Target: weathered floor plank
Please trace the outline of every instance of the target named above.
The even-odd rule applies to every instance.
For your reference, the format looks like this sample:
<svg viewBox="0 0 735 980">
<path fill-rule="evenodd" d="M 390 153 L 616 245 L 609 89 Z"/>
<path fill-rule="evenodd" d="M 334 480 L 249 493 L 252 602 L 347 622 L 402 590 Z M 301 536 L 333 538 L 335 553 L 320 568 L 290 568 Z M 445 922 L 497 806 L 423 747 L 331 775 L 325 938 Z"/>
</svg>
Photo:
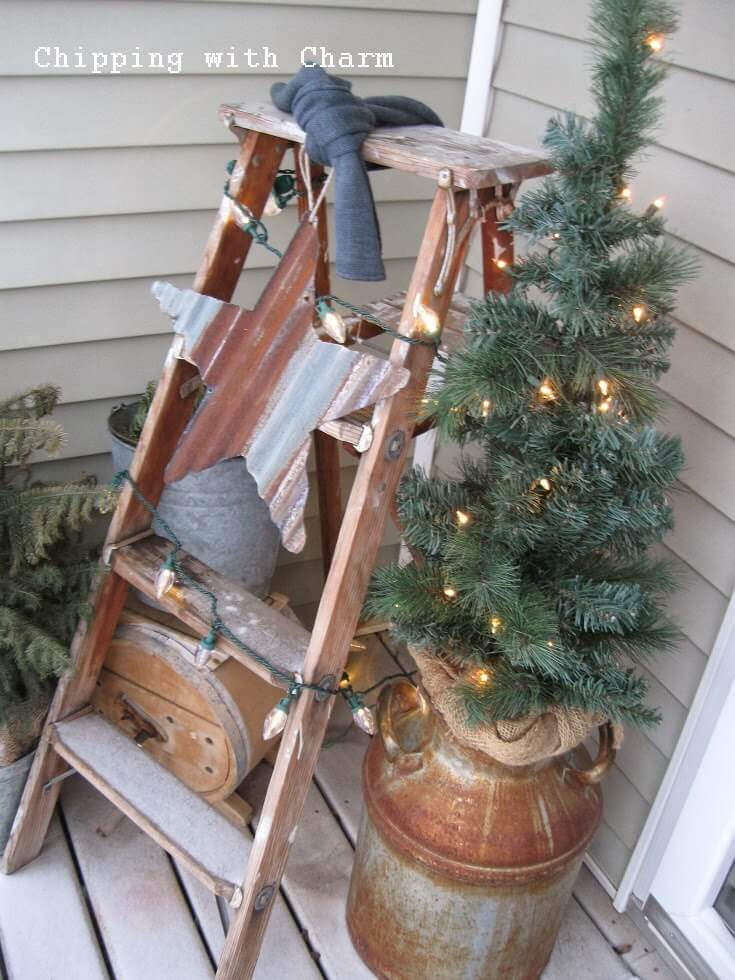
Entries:
<svg viewBox="0 0 735 980">
<path fill-rule="evenodd" d="M 285 978 L 296 980 L 319 980 L 321 975 L 282 897 L 278 895 L 253 980 L 281 980 Z M 179 869 L 180 876 L 212 957 L 218 962 L 224 945 L 225 931 L 223 920 L 228 922 L 230 913 L 229 906 L 223 901 L 218 902 L 209 890 L 200 881 L 183 869 Z"/>
<path fill-rule="evenodd" d="M 172 858 L 174 865 L 192 912 L 196 919 L 210 956 L 217 963 L 224 943 L 225 932 L 223 919 L 215 897 L 205 884 Z"/>
<path fill-rule="evenodd" d="M 179 980 L 211 980 L 213 970 L 166 854 L 125 817 L 114 826 L 115 807 L 76 775 L 64 787 L 62 803 L 72 842 L 113 970 L 118 980 L 144 980 L 155 977 L 175 977 Z M 97 832 L 102 825 L 107 837 Z"/>
<path fill-rule="evenodd" d="M 572 899 L 564 917 L 558 939 L 547 967 L 542 974 L 542 980 L 569 980 L 574 977 L 578 980 L 630 980 L 632 975 L 630 970 L 608 945 L 576 900 Z"/>
<path fill-rule="evenodd" d="M 353 851 L 338 823 L 316 786 L 312 783 L 295 837 L 281 886 L 297 918 L 308 935 L 310 944 L 318 955 L 321 968 L 330 980 L 372 980 L 373 974 L 364 965 L 352 945 L 346 926 L 345 911 L 353 858 Z M 271 769 L 262 763 L 246 781 L 246 796 L 258 814 L 264 798 Z"/>
<path fill-rule="evenodd" d="M 9 980 L 107 980 L 108 976 L 77 878 L 72 859 L 58 817 L 54 817 L 42 851 L 37 859 L 10 877 L 0 875 L 0 939 Z"/>
<path fill-rule="evenodd" d="M 67 783 L 61 798 L 72 844 L 116 980 L 138 980 L 174 976 L 179 980 L 212 980 L 211 960 L 219 958 L 224 942 L 227 906 L 221 911 L 209 889 L 177 865 L 178 880 L 168 857 L 85 782 L 76 777 Z M 339 725 L 325 744 L 292 849 L 282 887 L 291 909 L 279 894 L 254 980 L 320 980 L 369 980 L 373 976 L 356 955 L 347 933 L 344 914 L 355 842 L 362 813 L 361 765 L 368 738 L 358 728 Z M 10 878 L 0 876 L 0 939 L 10 980 L 107 980 L 108 976 L 64 834 L 57 817 L 40 858 Z M 544 980 L 635 980 L 635 976 L 670 976 L 628 917 L 615 914 L 607 897 L 583 868 Z M 368 656 L 379 661 L 374 671 L 366 661 L 355 672 L 356 687 L 366 675 L 391 673 L 396 665 L 376 639 L 370 639 Z M 263 764 L 243 787 L 243 794 L 257 808 L 264 796 L 270 768 Z M 39 909 L 54 909 L 43 921 L 43 942 L 39 941 Z M 321 971 L 312 958 L 311 948 L 319 958 Z M 611 947 L 620 947 L 621 957 Z"/>
</svg>

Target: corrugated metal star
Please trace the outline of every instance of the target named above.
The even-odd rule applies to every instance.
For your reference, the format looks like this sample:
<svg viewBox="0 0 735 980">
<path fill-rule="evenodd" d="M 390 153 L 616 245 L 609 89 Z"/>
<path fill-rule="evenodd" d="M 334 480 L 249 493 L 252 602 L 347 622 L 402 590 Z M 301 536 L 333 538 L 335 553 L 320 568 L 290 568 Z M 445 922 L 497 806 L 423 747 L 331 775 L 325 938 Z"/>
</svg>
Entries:
<svg viewBox="0 0 735 980">
<path fill-rule="evenodd" d="M 306 543 L 303 516 L 308 490 L 306 464 L 311 434 L 321 422 L 335 419 L 394 394 L 408 382 L 410 372 L 371 355 L 319 340 L 313 326 L 315 302 L 315 274 L 319 245 L 315 225 L 304 220 L 254 310 L 249 310 L 158 281 L 152 288 L 163 310 L 173 318 L 175 331 L 184 339 L 180 355 L 196 365 L 209 391 L 183 435 L 165 472 L 166 483 L 239 455 L 244 458 L 288 550 L 298 553 Z"/>
</svg>

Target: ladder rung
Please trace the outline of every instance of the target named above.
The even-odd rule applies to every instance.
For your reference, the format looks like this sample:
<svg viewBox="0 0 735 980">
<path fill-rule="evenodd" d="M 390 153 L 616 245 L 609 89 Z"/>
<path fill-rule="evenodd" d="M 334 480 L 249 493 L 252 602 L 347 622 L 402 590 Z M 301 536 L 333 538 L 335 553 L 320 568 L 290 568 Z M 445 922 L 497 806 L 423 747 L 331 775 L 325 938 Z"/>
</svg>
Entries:
<svg viewBox="0 0 735 980">
<path fill-rule="evenodd" d="M 366 452 L 372 444 L 373 430 L 369 418 L 367 420 L 357 413 L 338 419 L 322 423 L 319 427 L 320 431 L 352 446 L 360 453 Z"/>
<path fill-rule="evenodd" d="M 464 324 L 470 314 L 471 300 L 462 293 L 454 293 L 444 323 L 441 337 L 443 346 L 450 350 L 462 343 Z M 403 291 L 385 298 L 366 304 L 364 309 L 383 321 L 393 330 L 398 330 L 407 292 Z M 365 320 L 356 314 L 344 319 L 349 334 L 354 337 L 361 336 L 366 339 L 382 334 L 380 328 L 369 320 Z"/>
<path fill-rule="evenodd" d="M 226 578 L 182 551 L 179 556 L 189 574 L 217 597 L 220 616 L 229 628 L 245 645 L 287 674 L 302 671 L 310 636 L 307 630 L 247 591 L 241 584 Z M 178 582 L 161 600 L 155 596 L 155 579 L 173 545 L 156 535 L 112 551 L 111 568 L 132 586 L 158 602 L 166 610 L 201 636 L 205 636 L 210 631 L 211 611 L 209 599 L 191 587 Z M 275 681 L 270 672 L 246 654 L 233 642 L 222 636 L 217 637 L 217 651 L 230 655 L 267 681 L 285 687 L 285 682 Z"/>
<path fill-rule="evenodd" d="M 52 742 L 56 752 L 163 848 L 175 857 L 214 892 L 237 904 L 251 846 L 247 836 L 119 730 L 100 716 L 91 712 L 52 725 Z"/>
<path fill-rule="evenodd" d="M 343 418 L 323 423 L 319 426 L 320 431 L 342 442 L 352 446 L 361 454 L 371 447 L 373 431 L 370 422 L 373 410 L 371 406 L 368 412 L 362 411 Z M 454 293 L 442 332 L 442 346 L 449 351 L 463 344 L 464 334 L 463 329 L 470 312 L 471 301 L 462 293 Z M 383 321 L 393 330 L 398 330 L 406 295 L 404 291 L 368 304 L 363 308 Z M 356 315 L 345 318 L 348 335 L 365 339 L 380 336 L 383 332 L 377 325 Z"/>
</svg>

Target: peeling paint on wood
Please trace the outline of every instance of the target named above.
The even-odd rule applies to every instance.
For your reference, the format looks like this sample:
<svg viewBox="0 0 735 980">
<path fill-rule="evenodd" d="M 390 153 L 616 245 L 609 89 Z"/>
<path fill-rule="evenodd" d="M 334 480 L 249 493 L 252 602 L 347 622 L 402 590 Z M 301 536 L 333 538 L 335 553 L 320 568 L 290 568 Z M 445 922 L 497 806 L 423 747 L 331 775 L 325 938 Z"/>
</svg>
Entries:
<svg viewBox="0 0 735 980">
<path fill-rule="evenodd" d="M 366 138 L 362 147 L 362 156 L 369 162 L 437 180 L 442 169 L 451 169 L 454 187 L 477 189 L 503 184 L 517 183 L 524 179 L 546 174 L 552 171 L 548 161 L 539 154 L 519 147 L 445 128 L 424 125 L 419 126 L 379 128 Z M 306 135 L 290 114 L 282 112 L 269 103 L 222 104 L 219 115 L 225 122 L 240 128 L 262 132 L 292 141 L 303 143 Z"/>
</svg>

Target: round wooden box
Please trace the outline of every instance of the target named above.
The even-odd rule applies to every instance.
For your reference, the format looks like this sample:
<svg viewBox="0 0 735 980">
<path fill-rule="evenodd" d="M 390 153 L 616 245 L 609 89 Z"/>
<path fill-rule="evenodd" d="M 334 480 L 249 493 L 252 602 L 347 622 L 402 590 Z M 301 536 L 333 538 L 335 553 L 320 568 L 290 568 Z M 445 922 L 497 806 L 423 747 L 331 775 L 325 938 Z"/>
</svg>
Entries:
<svg viewBox="0 0 735 980">
<path fill-rule="evenodd" d="M 96 688 L 93 704 L 101 714 L 131 736 L 141 747 L 193 789 L 215 804 L 226 799 L 263 757 L 268 748 L 261 735 L 264 717 L 283 694 L 233 659 L 227 659 L 210 669 L 199 670 L 193 665 L 196 640 L 166 625 L 151 621 L 125 622 L 118 626 Z"/>
</svg>

